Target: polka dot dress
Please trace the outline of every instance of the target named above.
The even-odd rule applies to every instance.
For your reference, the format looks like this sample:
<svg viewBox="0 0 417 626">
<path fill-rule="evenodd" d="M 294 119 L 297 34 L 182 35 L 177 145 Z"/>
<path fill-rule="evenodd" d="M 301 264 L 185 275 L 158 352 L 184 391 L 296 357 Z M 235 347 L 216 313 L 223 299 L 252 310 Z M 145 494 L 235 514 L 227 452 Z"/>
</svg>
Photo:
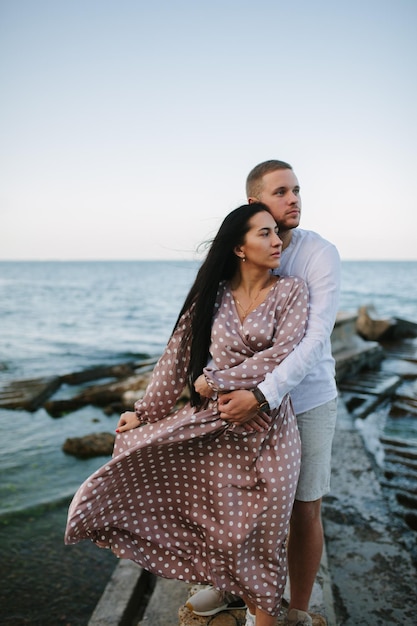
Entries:
<svg viewBox="0 0 417 626">
<path fill-rule="evenodd" d="M 133 560 L 158 576 L 196 583 L 210 583 L 218 588 L 249 597 L 259 608 L 273 615 L 278 614 L 286 579 L 286 558 L 285 543 L 298 478 L 300 461 L 300 441 L 290 398 L 286 395 L 280 407 L 272 412 L 273 420 L 269 430 L 247 435 L 242 428 L 234 428 L 219 418 L 215 393 L 224 390 L 253 388 L 286 356 L 303 337 L 307 318 L 307 289 L 301 280 L 286 277 L 278 279 L 264 301 L 241 324 L 231 291 L 227 283 L 220 286 L 212 330 L 211 362 L 204 372 L 213 391 L 213 398 L 199 411 L 188 405 L 176 412 L 171 411 L 184 387 L 187 358 L 178 354 L 179 339 L 188 323 L 187 314 L 175 332 L 156 367 L 144 398 L 135 404 L 142 426 L 117 436 L 113 458 L 85 481 L 75 495 L 69 511 L 65 542 L 71 545 L 89 537 L 101 547 L 108 547 L 119 557 Z"/>
</svg>

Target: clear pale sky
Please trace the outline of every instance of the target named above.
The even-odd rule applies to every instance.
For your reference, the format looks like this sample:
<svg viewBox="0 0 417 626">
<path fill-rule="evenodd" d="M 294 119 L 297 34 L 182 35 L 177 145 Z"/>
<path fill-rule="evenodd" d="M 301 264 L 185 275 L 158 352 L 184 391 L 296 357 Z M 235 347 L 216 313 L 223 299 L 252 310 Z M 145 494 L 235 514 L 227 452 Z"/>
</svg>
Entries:
<svg viewBox="0 0 417 626">
<path fill-rule="evenodd" d="M 303 206 L 301 226 L 319 232 L 338 246 L 342 259 L 417 259 L 417 0 L 310 0 L 181 0 L 0 0 L 0 259 L 193 259 L 199 244 L 214 235 L 224 215 L 245 201 L 244 181 L 249 170 L 260 161 L 276 157 L 291 163 L 300 181 Z"/>
</svg>

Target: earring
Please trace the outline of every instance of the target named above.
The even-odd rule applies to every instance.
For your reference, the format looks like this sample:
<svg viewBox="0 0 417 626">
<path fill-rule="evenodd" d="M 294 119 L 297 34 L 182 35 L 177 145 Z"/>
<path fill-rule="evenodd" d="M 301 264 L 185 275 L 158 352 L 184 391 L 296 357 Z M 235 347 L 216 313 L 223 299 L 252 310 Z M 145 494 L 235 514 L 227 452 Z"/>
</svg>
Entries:
<svg viewBox="0 0 417 626">
<path fill-rule="evenodd" d="M 244 262 L 246 261 L 246 258 L 244 254 L 241 258 L 243 263 Z"/>
</svg>

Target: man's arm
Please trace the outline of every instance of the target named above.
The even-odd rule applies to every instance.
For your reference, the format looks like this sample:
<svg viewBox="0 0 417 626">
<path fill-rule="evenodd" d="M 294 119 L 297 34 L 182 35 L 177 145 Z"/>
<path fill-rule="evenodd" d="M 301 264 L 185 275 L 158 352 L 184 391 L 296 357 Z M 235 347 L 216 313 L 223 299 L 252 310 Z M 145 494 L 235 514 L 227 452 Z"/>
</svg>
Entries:
<svg viewBox="0 0 417 626">
<path fill-rule="evenodd" d="M 271 409 L 279 406 L 284 396 L 302 381 L 305 377 L 323 358 L 325 345 L 333 329 L 339 304 L 340 280 L 340 260 L 337 250 L 333 245 L 326 243 L 309 261 L 308 275 L 304 277 L 309 288 L 310 302 L 309 314 L 306 333 L 303 339 L 285 360 L 270 373 L 266 375 L 265 380 L 258 385 L 270 405 Z M 253 411 L 253 395 L 244 390 L 239 390 L 225 395 L 218 401 L 222 419 L 229 419 L 243 423 Z"/>
</svg>

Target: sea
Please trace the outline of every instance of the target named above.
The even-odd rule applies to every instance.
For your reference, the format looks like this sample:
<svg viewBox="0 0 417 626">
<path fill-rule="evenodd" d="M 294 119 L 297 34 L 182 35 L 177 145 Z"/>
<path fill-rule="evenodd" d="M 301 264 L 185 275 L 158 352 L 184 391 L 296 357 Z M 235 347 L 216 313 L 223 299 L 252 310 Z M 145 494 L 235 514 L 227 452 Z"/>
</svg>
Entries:
<svg viewBox="0 0 417 626">
<path fill-rule="evenodd" d="M 113 365 L 158 356 L 163 350 L 185 296 L 198 270 L 198 261 L 151 261 L 43 262 L 0 262 L 0 390 L 12 381 L 68 374 L 99 365 Z M 118 416 L 107 416 L 98 408 L 86 407 L 58 419 L 51 418 L 42 407 L 34 412 L 0 409 L 0 610 L 0 624 L 11 626 L 27 624 L 43 626 L 85 626 L 117 563 L 114 555 L 87 542 L 73 546 L 64 546 L 63 539 L 68 503 L 81 482 L 105 461 L 100 457 L 81 461 L 62 452 L 62 446 L 67 437 L 79 437 L 94 432 L 114 432 Z M 354 312 L 362 305 L 373 306 L 378 317 L 397 317 L 417 323 L 417 261 L 342 261 L 341 311 Z M 61 388 L 58 393 L 65 395 L 66 390 Z"/>
</svg>

